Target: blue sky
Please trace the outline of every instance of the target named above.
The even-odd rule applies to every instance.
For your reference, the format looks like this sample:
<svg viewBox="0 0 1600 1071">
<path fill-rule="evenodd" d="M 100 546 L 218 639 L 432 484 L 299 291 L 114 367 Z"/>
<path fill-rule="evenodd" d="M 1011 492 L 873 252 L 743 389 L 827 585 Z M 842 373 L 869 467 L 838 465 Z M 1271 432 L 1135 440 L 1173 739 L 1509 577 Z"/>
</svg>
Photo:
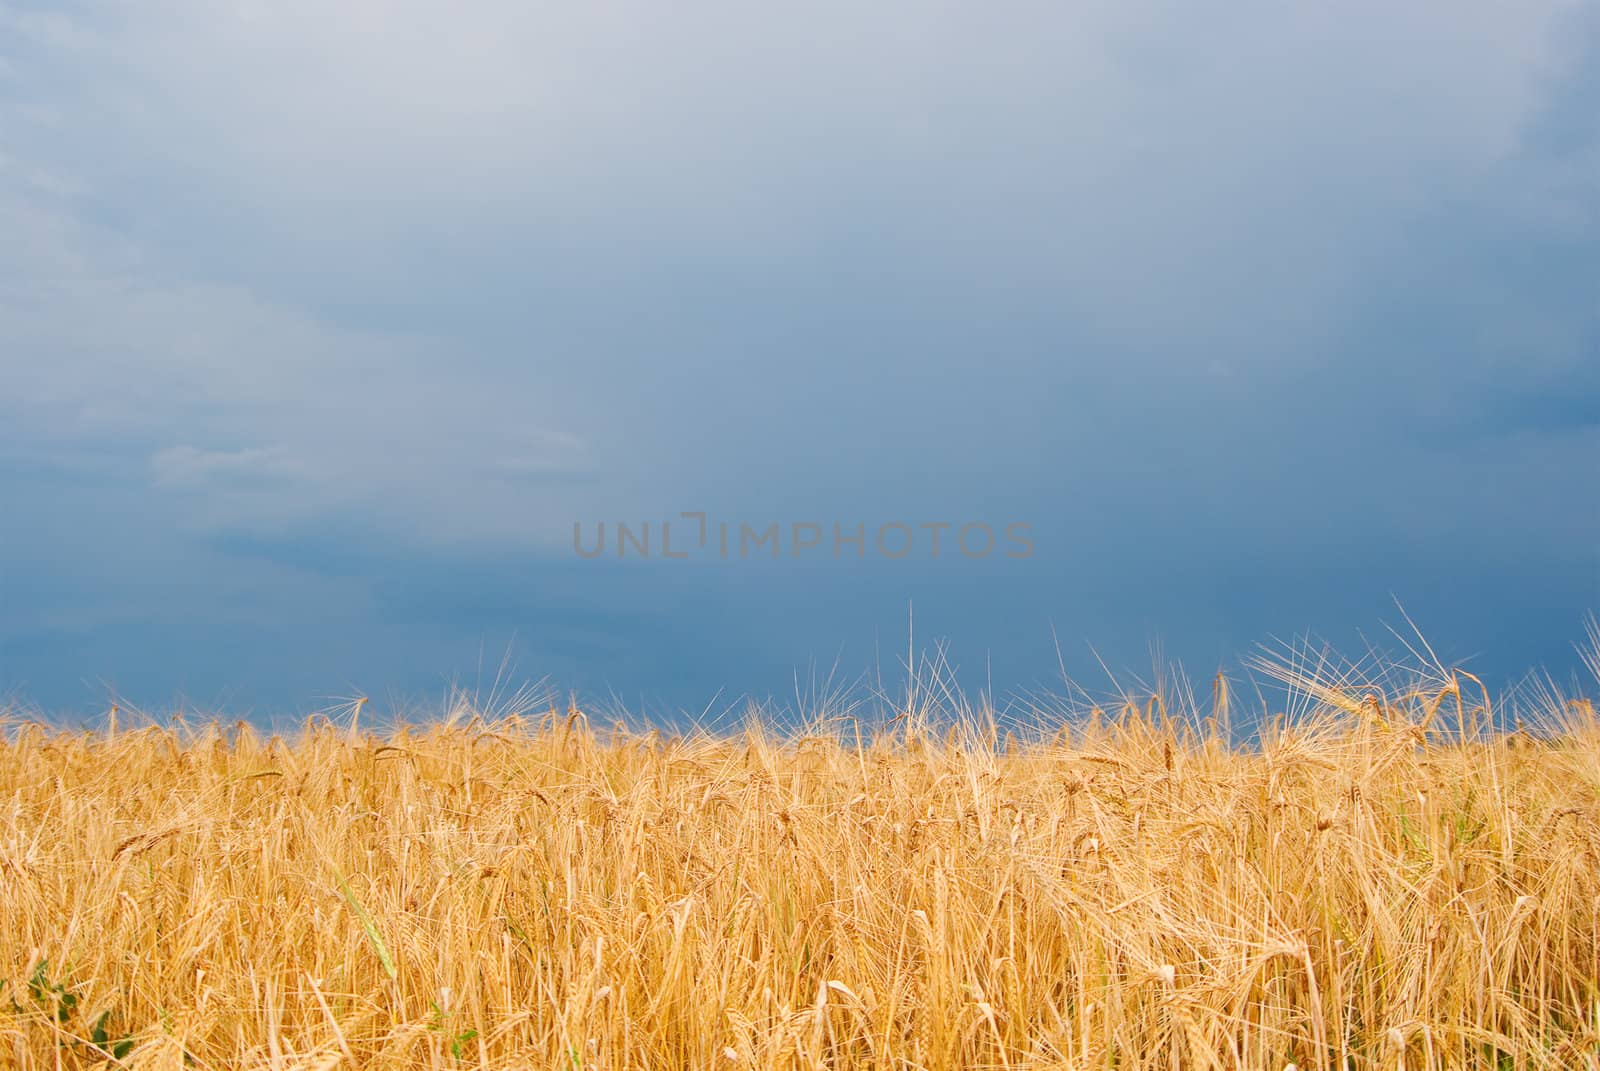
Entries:
<svg viewBox="0 0 1600 1071">
<path fill-rule="evenodd" d="M 1261 643 L 1314 634 L 1356 654 L 1408 611 L 1442 655 L 1504 681 L 1537 664 L 1565 675 L 1600 585 L 1600 5 L 1577 2 L 1307 5 L 830 3 L 784 13 L 734 3 L 597 5 L 248 2 L 0 3 L 0 630 L 0 694 L 62 712 L 93 712 L 113 693 L 157 711 L 183 701 L 234 712 L 299 714 L 345 694 L 431 696 L 513 657 L 517 674 L 661 712 L 745 694 L 791 696 L 796 671 L 895 676 L 913 605 L 919 645 L 944 640 L 965 681 L 1004 693 L 1114 668 L 1149 671 L 1154 647 L 1204 678 Z M 584 561 L 572 552 L 573 523 L 661 521 L 695 509 L 735 523 L 1029 523 L 1031 557 Z"/>
</svg>

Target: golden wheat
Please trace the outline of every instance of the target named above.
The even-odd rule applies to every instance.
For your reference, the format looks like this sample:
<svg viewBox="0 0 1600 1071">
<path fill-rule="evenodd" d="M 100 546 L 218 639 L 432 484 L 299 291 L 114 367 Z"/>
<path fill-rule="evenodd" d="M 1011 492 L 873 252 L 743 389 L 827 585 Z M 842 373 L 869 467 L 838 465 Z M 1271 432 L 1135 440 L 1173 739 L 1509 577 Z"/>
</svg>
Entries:
<svg viewBox="0 0 1600 1071">
<path fill-rule="evenodd" d="M 1039 731 L 1006 733 L 985 712 L 915 703 L 873 730 L 852 718 L 815 719 L 804 734 L 749 727 L 733 735 L 598 732 L 581 715 L 514 715 L 374 733 L 320 721 L 284 739 L 242 725 L 65 732 L 13 718 L 0 752 L 0 1064 L 30 1069 L 117 1065 L 138 1068 L 1030 1068 L 1561 1068 L 1600 1067 L 1600 738 L 1592 707 L 1542 692 L 1540 732 L 1497 733 L 1473 683 L 1455 674 L 1391 691 L 1302 667 L 1280 671 L 1303 701 L 1246 744 L 1229 736 L 1221 681 L 1205 716 L 1169 692 Z"/>
</svg>

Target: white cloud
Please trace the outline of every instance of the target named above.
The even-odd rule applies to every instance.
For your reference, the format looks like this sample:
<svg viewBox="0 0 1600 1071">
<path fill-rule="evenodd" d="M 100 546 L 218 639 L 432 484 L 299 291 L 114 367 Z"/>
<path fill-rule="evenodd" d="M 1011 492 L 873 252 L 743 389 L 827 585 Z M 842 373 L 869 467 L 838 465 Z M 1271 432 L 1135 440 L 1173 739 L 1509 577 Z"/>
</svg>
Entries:
<svg viewBox="0 0 1600 1071">
<path fill-rule="evenodd" d="M 188 444 L 161 449 L 152 456 L 150 463 L 155 482 L 161 486 L 187 488 L 201 487 L 213 480 L 230 480 L 242 477 L 248 479 L 262 477 L 271 478 L 283 475 L 284 451 L 282 447 L 273 447 L 232 450 L 203 450 Z"/>
</svg>

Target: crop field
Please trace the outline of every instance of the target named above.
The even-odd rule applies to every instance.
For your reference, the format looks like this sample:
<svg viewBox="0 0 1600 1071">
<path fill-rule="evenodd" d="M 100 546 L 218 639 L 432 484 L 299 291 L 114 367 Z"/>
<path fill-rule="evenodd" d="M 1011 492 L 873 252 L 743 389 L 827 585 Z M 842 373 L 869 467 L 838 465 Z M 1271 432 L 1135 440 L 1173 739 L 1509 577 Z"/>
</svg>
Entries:
<svg viewBox="0 0 1600 1071">
<path fill-rule="evenodd" d="M 1600 723 L 1589 700 L 1549 682 L 1502 701 L 1459 671 L 1283 663 L 1265 674 L 1285 687 L 1266 699 L 1237 685 L 1167 686 L 1104 703 L 1044 702 L 1009 720 L 928 680 L 896 701 L 820 708 L 797 730 L 749 720 L 728 732 L 627 730 L 575 709 L 460 708 L 430 724 L 374 727 L 371 705 L 276 736 L 248 725 L 105 723 L 79 732 L 13 716 L 0 743 L 0 1066 L 20 1068 L 322 1069 L 1159 1068 L 1600 1068 Z"/>
</svg>

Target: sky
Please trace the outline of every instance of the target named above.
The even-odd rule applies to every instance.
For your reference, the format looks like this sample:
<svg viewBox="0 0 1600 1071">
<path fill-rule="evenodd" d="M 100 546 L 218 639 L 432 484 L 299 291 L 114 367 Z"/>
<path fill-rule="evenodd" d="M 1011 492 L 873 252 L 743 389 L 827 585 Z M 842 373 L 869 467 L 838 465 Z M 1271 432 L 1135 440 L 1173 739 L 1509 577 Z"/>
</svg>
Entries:
<svg viewBox="0 0 1600 1071">
<path fill-rule="evenodd" d="M 834 2 L 784 9 L 712 0 L 683 5 L 172 0 L 161 3 L 0 1 L 0 700 L 67 716 L 124 706 L 296 717 L 359 694 L 417 703 L 506 674 L 659 718 L 796 694 L 796 681 L 901 681 L 907 652 L 943 650 L 962 683 L 1002 696 L 1181 667 L 1201 680 L 1265 646 L 1398 647 L 1411 619 L 1442 659 L 1503 682 L 1535 667 L 1570 675 L 1600 581 L 1600 2 L 1302 4 Z M 780 554 L 715 552 L 722 524 L 780 528 Z M 661 523 L 680 541 L 698 527 L 704 513 L 712 537 L 683 559 L 660 553 Z M 951 549 L 962 525 L 988 525 L 998 544 L 984 557 Z M 616 553 L 616 524 L 653 528 L 653 554 Z M 595 535 L 605 521 L 612 543 L 595 559 L 575 552 Z M 794 551 L 794 526 L 814 524 L 823 545 Z M 864 554 L 831 540 L 862 525 Z"/>
</svg>

